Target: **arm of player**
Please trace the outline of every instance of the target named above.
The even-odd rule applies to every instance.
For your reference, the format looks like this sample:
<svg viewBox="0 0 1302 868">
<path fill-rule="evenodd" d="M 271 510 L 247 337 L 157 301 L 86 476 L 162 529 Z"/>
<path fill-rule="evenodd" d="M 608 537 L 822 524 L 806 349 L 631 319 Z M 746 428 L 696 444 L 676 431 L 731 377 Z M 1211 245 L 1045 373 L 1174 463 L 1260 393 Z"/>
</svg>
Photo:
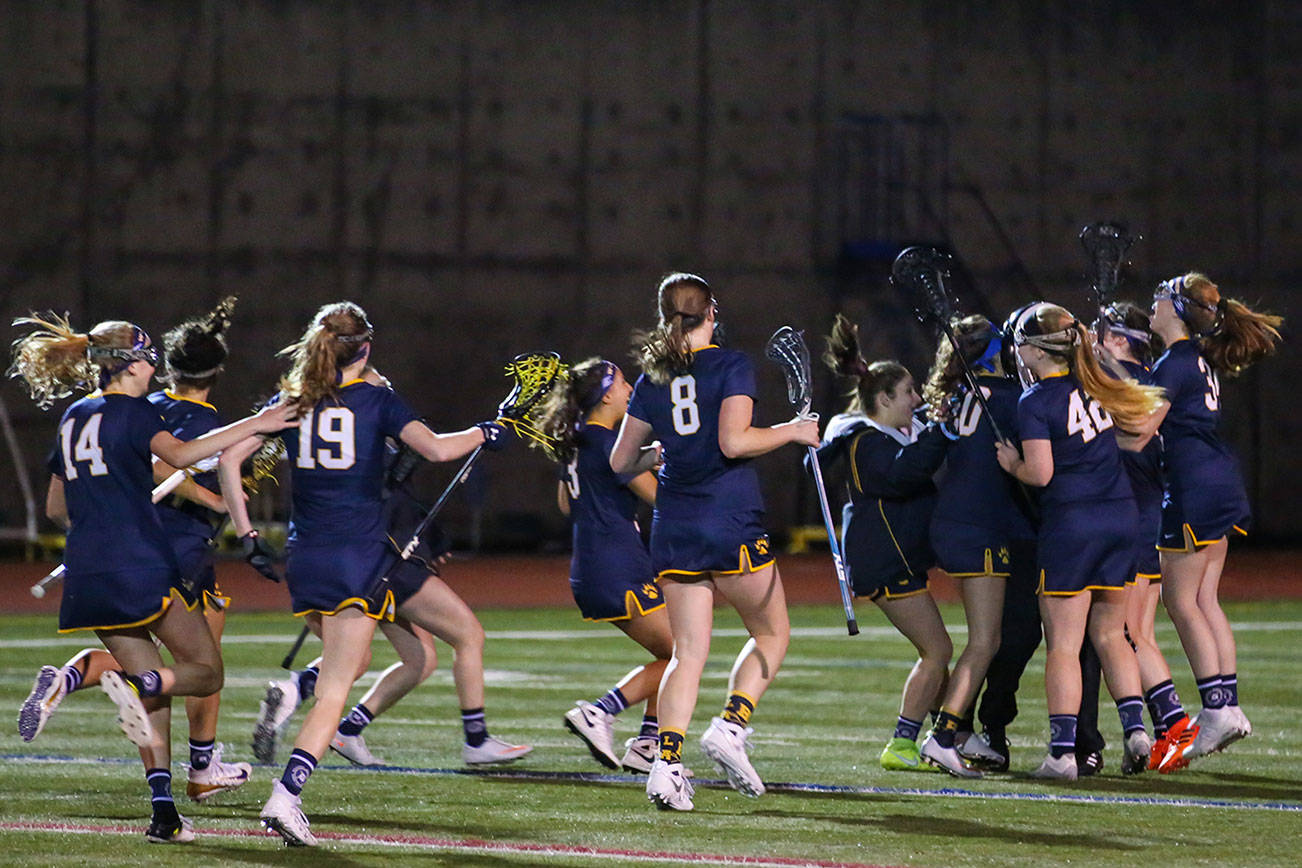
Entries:
<svg viewBox="0 0 1302 868">
<path fill-rule="evenodd" d="M 214 492 L 199 484 L 187 476 L 173 491 L 172 493 L 219 513 L 226 512 L 225 502 L 221 494 Z M 153 464 L 153 474 L 155 483 L 161 483 L 170 477 L 178 469 L 155 457 Z"/>
<path fill-rule="evenodd" d="M 640 474 L 629 481 L 626 486 L 641 500 L 650 506 L 655 507 L 658 482 L 655 473 L 648 471 Z"/>
<path fill-rule="evenodd" d="M 1119 447 L 1124 450 L 1137 452 L 1142 451 L 1156 434 L 1170 409 L 1170 403 L 1164 400 L 1157 410 L 1144 422 L 1139 431 L 1132 432 L 1123 430 L 1118 427 L 1116 433 L 1116 440 Z"/>
<path fill-rule="evenodd" d="M 996 456 L 999 464 L 1005 471 L 1027 485 L 1038 487 L 1046 486 L 1053 477 L 1054 467 L 1051 444 L 1049 440 L 1041 439 L 1022 440 L 1021 447 L 1024 454 L 1019 454 L 1017 447 L 1005 441 L 996 442 Z"/>
<path fill-rule="evenodd" d="M 719 418 L 719 448 L 725 456 L 731 459 L 753 458 L 766 454 L 789 443 L 798 443 L 803 445 L 817 447 L 820 442 L 816 419 L 798 417 L 787 422 L 769 427 L 752 427 L 754 401 L 747 395 L 730 395 L 722 401 Z"/>
<path fill-rule="evenodd" d="M 262 445 L 262 438 L 253 435 L 223 450 L 219 460 L 218 473 L 223 501 L 236 536 L 242 538 L 253 530 L 249 516 L 241 476 L 241 467 L 244 461 L 254 454 Z"/>
<path fill-rule="evenodd" d="M 70 523 L 65 496 L 64 481 L 57 476 L 51 476 L 47 494 L 45 512 L 47 517 L 66 530 L 70 527 Z"/>
<path fill-rule="evenodd" d="M 616 474 L 625 475 L 645 472 L 651 470 L 659 461 L 659 449 L 644 450 L 643 446 L 650 440 L 653 432 L 649 423 L 626 413 L 609 456 L 610 467 Z"/>
<path fill-rule="evenodd" d="M 568 517 L 571 513 L 571 508 L 568 487 L 563 480 L 558 482 L 557 495 L 557 503 L 558 509 L 563 515 Z"/>
<path fill-rule="evenodd" d="M 443 462 L 452 461 L 467 455 L 477 447 L 485 443 L 485 431 L 477 426 L 453 433 L 437 434 L 417 419 L 405 424 L 400 433 L 400 440 L 431 462 Z"/>
<path fill-rule="evenodd" d="M 235 423 L 210 431 L 194 440 L 182 441 L 166 431 L 160 431 L 150 440 L 150 452 L 175 467 L 186 467 L 236 444 L 253 435 L 276 432 L 293 425 L 295 409 L 292 403 L 281 401 Z"/>
</svg>

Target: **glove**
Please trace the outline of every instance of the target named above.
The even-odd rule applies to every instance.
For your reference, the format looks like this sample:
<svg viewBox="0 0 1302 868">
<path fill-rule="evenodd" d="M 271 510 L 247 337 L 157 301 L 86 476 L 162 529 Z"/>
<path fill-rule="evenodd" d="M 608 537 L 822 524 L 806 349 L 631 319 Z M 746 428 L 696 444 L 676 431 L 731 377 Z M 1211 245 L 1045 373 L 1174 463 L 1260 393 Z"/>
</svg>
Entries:
<svg viewBox="0 0 1302 868">
<path fill-rule="evenodd" d="M 273 566 L 277 556 L 273 548 L 254 530 L 240 538 L 244 554 L 245 561 L 261 574 L 264 578 L 277 583 L 281 582 L 281 578 Z"/>
<path fill-rule="evenodd" d="M 499 451 L 505 448 L 507 442 L 506 433 L 506 427 L 494 421 L 479 422 L 474 426 L 482 431 L 484 436 L 483 448 L 490 451 Z"/>
</svg>

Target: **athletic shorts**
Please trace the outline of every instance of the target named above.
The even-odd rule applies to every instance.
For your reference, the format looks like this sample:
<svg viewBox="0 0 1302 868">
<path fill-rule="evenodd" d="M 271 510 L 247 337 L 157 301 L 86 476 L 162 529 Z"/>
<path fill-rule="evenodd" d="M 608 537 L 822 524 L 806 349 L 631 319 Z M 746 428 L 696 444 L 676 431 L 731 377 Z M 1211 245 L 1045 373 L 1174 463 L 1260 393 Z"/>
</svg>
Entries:
<svg viewBox="0 0 1302 868">
<path fill-rule="evenodd" d="M 863 597 L 873 601 L 901 599 L 923 593 L 928 590 L 928 577 L 926 572 L 915 574 L 902 570 L 898 574 L 871 585 L 860 582 L 854 583 L 853 590 L 856 597 Z"/>
<path fill-rule="evenodd" d="M 207 538 L 191 534 L 171 536 L 170 541 L 179 566 L 186 597 L 191 601 L 200 603 L 205 611 L 226 609 L 230 602 L 230 598 L 222 594 L 218 587 L 213 561 L 212 548 Z"/>
<path fill-rule="evenodd" d="M 1185 552 L 1185 533 L 1187 529 L 1197 549 L 1233 534 L 1246 535 L 1251 519 L 1251 511 L 1236 461 L 1232 456 L 1201 443 L 1184 440 L 1168 451 L 1167 488 L 1162 507 L 1161 533 L 1157 546 L 1159 550 Z"/>
<path fill-rule="evenodd" d="M 404 561 L 395 553 L 387 574 L 390 580 L 389 587 L 392 592 L 395 606 L 400 607 L 419 591 L 431 575 L 437 576 L 438 572 L 423 560 L 417 557 Z"/>
<path fill-rule="evenodd" d="M 947 521 L 936 521 L 931 525 L 930 542 L 940 568 L 954 578 L 961 578 L 990 575 L 1006 577 L 1010 574 L 1009 546 L 1006 537 L 996 531 L 963 523 Z"/>
<path fill-rule="evenodd" d="M 67 573 L 64 578 L 59 617 L 59 632 L 86 630 L 127 628 L 147 624 L 161 616 L 170 606 L 177 602 L 193 609 L 196 601 L 185 596 L 176 570 L 164 567 L 132 571 L 86 574 Z"/>
<path fill-rule="evenodd" d="M 748 512 L 717 516 L 696 520 L 665 520 L 657 515 L 653 521 L 650 544 L 653 573 L 660 579 L 669 578 L 681 581 L 692 581 L 703 578 L 708 574 L 739 574 L 756 570 L 774 562 L 768 535 L 760 524 L 758 514 Z"/>
<path fill-rule="evenodd" d="M 1138 532 L 1136 538 L 1136 560 L 1132 580 L 1139 578 L 1146 578 L 1152 583 L 1161 583 L 1160 555 L 1156 546 L 1161 529 L 1162 515 L 1162 500 L 1158 498 L 1137 504 L 1139 516 Z"/>
<path fill-rule="evenodd" d="M 397 557 L 388 541 L 354 541 L 333 545 L 292 544 L 288 553 L 286 576 L 294 615 L 302 615 L 313 612 L 329 615 L 351 606 L 358 606 L 371 618 L 392 620 L 395 607 L 392 589 L 383 589 L 376 595 L 377 582 Z"/>
<path fill-rule="evenodd" d="M 1054 596 L 1070 596 L 1089 590 L 1120 589 L 1134 578 L 1134 562 L 1138 531 L 1138 512 L 1133 499 L 1050 505 L 1044 510 L 1037 548 L 1037 562 L 1039 569 L 1039 593 Z"/>
</svg>

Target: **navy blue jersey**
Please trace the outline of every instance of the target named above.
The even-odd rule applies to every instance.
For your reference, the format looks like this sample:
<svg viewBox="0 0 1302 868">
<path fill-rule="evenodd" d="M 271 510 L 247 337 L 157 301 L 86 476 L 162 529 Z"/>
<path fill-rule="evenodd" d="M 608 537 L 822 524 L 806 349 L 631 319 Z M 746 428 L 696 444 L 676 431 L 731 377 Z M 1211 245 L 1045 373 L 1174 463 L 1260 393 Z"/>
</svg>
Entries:
<svg viewBox="0 0 1302 868">
<path fill-rule="evenodd" d="M 1018 538 L 1024 538 L 1030 534 L 1025 518 L 1014 502 L 1014 480 L 1000 468 L 996 459 L 993 428 L 981 405 L 965 387 L 960 391 L 961 401 L 952 421 L 946 426 L 953 437 L 947 449 L 945 474 L 940 478 L 934 517 L 937 522 L 951 522 L 984 528 L 1007 534 L 1015 528 L 1020 532 Z M 1019 384 L 1004 377 L 981 374 L 979 382 L 991 414 L 1002 434 L 1017 442 L 1017 404 L 1022 391 Z"/>
<path fill-rule="evenodd" d="M 1161 428 L 1163 439 L 1195 438 L 1215 447 L 1222 448 L 1217 433 L 1220 416 L 1220 388 L 1218 376 L 1201 354 L 1196 343 L 1186 338 L 1171 345 L 1155 364 L 1151 373 L 1151 381 L 1164 389 L 1171 406 Z"/>
<path fill-rule="evenodd" d="M 365 541 L 385 542 L 387 538 L 383 502 L 386 451 L 385 437 L 398 439 L 402 429 L 418 417 L 392 390 L 357 379 L 340 386 L 337 401 L 326 397 L 309 412 L 300 415 L 298 427 L 282 433 L 292 474 L 292 506 L 289 541 L 306 545 L 325 546 Z"/>
<path fill-rule="evenodd" d="M 50 472 L 63 480 L 70 522 L 64 561 L 70 576 L 77 574 L 99 574 L 164 568 L 176 571 L 174 554 L 151 498 L 153 478 L 150 442 L 165 426 L 150 401 L 118 393 L 86 396 L 68 407 L 59 424 L 57 445 L 47 461 Z"/>
<path fill-rule="evenodd" d="M 1140 452 L 1122 450 L 1122 459 L 1136 499 L 1142 510 L 1144 504 L 1161 503 L 1164 485 L 1162 465 L 1162 444 L 1160 436 L 1154 436 Z M 1147 366 L 1140 363 L 1120 360 L 1120 363 L 1137 382 L 1144 385 L 1154 385 L 1152 370 Z"/>
<path fill-rule="evenodd" d="M 562 478 L 569 492 L 576 537 L 581 528 L 593 541 L 599 541 L 602 536 L 631 529 L 636 516 L 637 498 L 627 484 L 639 474 L 616 474 L 610 469 L 609 458 L 616 436 L 614 431 L 599 424 L 588 422 L 581 428 L 576 437 L 574 458 L 562 471 Z"/>
<path fill-rule="evenodd" d="M 762 512 L 763 504 L 757 475 L 749 459 L 728 459 L 719 448 L 719 415 L 723 399 L 739 394 L 754 399 L 757 390 L 752 363 L 740 352 L 711 345 L 695 352 L 691 371 L 659 386 L 643 375 L 637 379 L 627 413 L 649 424 L 662 443 L 664 462 L 659 473 L 656 515 L 676 520 L 693 519 L 726 513 Z"/>
<path fill-rule="evenodd" d="M 1041 502 L 1047 511 L 1056 505 L 1090 501 L 1134 499 L 1121 459 L 1112 418 L 1095 399 L 1088 395 L 1073 375 L 1064 373 L 1043 378 L 1024 392 L 1018 403 L 1018 427 L 1021 440 L 1050 440 L 1054 467 L 1052 478 L 1044 489 Z"/>
<path fill-rule="evenodd" d="M 180 440 L 191 441 L 223 425 L 215 406 L 206 402 L 181 397 L 165 390 L 151 393 L 147 398 L 161 415 L 165 429 Z M 162 500 L 156 507 L 168 536 L 197 536 L 208 539 L 220 517 L 217 513 L 192 501 L 174 496 Z M 192 481 L 215 493 L 221 493 L 216 470 L 194 475 Z"/>
</svg>

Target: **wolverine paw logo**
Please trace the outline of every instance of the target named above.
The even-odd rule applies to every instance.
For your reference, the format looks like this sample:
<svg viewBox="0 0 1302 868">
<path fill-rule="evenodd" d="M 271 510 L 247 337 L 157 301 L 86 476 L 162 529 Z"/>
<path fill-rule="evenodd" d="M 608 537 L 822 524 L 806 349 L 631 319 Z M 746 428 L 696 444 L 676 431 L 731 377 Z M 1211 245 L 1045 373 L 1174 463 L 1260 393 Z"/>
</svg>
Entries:
<svg viewBox="0 0 1302 868">
<path fill-rule="evenodd" d="M 658 587 L 653 583 L 645 583 L 642 587 L 643 595 L 650 599 L 655 599 L 659 597 Z"/>
<path fill-rule="evenodd" d="M 767 538 L 760 538 L 755 541 L 754 546 L 758 554 L 763 555 L 767 555 L 769 552 L 769 542 Z"/>
<path fill-rule="evenodd" d="M 999 549 L 998 556 L 1003 565 L 1008 565 L 1009 561 L 1009 549 L 1005 546 Z"/>
</svg>

